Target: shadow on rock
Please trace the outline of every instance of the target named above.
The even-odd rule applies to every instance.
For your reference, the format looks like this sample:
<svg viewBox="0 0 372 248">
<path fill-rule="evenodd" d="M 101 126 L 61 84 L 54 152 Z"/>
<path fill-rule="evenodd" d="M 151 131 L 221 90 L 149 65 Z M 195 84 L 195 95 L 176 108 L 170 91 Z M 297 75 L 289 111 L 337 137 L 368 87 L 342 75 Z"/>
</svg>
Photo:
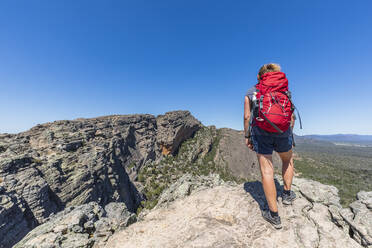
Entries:
<svg viewBox="0 0 372 248">
<path fill-rule="evenodd" d="M 253 199 L 257 202 L 259 206 L 261 211 L 263 210 L 267 210 L 268 208 L 267 202 L 265 196 L 262 184 L 260 181 L 255 181 L 251 182 L 245 182 L 244 185 L 244 190 L 251 195 Z M 277 198 L 282 195 L 283 190 L 283 186 L 279 183 L 277 179 L 274 179 L 275 184 L 277 193 Z"/>
</svg>

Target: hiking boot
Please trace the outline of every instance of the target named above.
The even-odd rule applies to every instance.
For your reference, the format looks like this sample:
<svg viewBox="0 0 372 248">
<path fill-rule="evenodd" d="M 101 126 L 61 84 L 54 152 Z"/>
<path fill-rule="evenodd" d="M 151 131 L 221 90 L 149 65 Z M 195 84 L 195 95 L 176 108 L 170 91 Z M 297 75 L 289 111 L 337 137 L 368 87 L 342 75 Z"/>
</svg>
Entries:
<svg viewBox="0 0 372 248">
<path fill-rule="evenodd" d="M 276 216 L 274 217 L 271 215 L 269 210 L 263 210 L 262 213 L 263 218 L 271 224 L 277 229 L 281 229 L 282 228 L 281 224 L 281 220 L 279 216 Z"/>
<path fill-rule="evenodd" d="M 292 203 L 296 198 L 296 195 L 291 189 L 289 194 L 287 194 L 283 192 L 282 195 L 282 203 L 286 205 L 291 205 Z"/>
</svg>

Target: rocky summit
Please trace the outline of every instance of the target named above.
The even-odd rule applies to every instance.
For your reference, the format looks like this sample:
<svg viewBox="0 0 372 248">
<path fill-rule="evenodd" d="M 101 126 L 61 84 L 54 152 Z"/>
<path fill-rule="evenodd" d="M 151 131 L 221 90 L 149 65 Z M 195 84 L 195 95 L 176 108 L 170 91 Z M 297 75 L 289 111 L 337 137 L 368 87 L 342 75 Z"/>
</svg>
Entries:
<svg viewBox="0 0 372 248">
<path fill-rule="evenodd" d="M 372 216 L 370 206 L 372 192 L 363 192 L 358 196 L 359 200 L 355 201 L 349 209 L 343 209 L 340 205 L 336 187 L 324 185 L 314 181 L 298 178 L 293 181 L 293 189 L 298 197 L 291 206 L 285 206 L 280 202 L 282 197 L 278 197 L 279 207 L 279 213 L 282 219 L 283 229 L 277 230 L 261 218 L 261 211 L 267 207 L 261 183 L 259 181 L 247 182 L 240 184 L 225 182 L 221 182 L 218 176 L 212 174 L 207 178 L 193 178 L 187 175 L 179 179 L 171 189 L 164 192 L 161 198 L 168 200 L 161 202 L 151 211 L 142 216 L 141 220 L 112 236 L 105 247 L 111 248 L 152 247 L 281 247 L 307 247 L 311 248 L 352 247 L 371 246 L 371 224 Z M 282 183 L 279 178 L 276 182 L 279 196 L 282 191 Z"/>
<path fill-rule="evenodd" d="M 284 229 L 276 231 L 261 218 L 261 210 L 266 208 L 262 187 L 259 181 L 260 175 L 255 154 L 244 146 L 244 139 L 242 131 L 203 125 L 187 111 L 175 111 L 156 116 L 146 114 L 105 116 L 96 118 L 59 121 L 38 125 L 25 132 L 14 134 L 0 134 L 0 248 L 17 247 L 242 247 L 372 247 L 372 192 L 359 192 L 356 200 L 347 208 L 340 207 L 337 189 L 311 180 L 296 178 L 293 185 L 298 197 L 292 206 L 284 207 L 278 198 Z M 278 196 L 282 191 L 281 180 L 277 179 Z M 280 168 L 278 156 L 274 155 L 274 163 Z"/>
</svg>

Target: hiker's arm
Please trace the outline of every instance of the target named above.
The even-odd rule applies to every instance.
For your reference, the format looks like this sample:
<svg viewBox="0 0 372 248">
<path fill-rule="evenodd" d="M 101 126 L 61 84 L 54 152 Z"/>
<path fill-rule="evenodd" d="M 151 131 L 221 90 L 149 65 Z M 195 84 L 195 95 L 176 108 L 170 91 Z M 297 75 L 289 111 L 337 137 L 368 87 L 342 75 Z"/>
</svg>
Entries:
<svg viewBox="0 0 372 248">
<path fill-rule="evenodd" d="M 295 115 L 293 111 L 291 118 L 291 125 L 290 123 L 292 130 L 293 130 L 295 123 L 295 118 L 296 120 Z"/>
<path fill-rule="evenodd" d="M 248 130 L 249 130 L 250 112 L 251 112 L 250 109 L 251 109 L 249 97 L 245 96 L 244 105 L 244 135 L 246 135 Z M 250 145 L 250 140 L 247 138 L 245 138 L 245 143 L 251 150 L 253 147 L 251 143 Z"/>
<path fill-rule="evenodd" d="M 248 97 L 246 96 L 245 95 L 244 106 L 244 135 L 248 134 L 247 133 L 248 128 L 249 129 L 250 111 L 250 102 Z"/>
</svg>

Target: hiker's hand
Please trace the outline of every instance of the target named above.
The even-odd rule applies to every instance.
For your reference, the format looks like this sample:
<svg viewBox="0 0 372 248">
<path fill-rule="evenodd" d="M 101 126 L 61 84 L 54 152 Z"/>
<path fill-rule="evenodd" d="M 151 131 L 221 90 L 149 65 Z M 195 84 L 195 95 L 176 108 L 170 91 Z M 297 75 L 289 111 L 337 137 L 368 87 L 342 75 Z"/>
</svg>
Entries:
<svg viewBox="0 0 372 248">
<path fill-rule="evenodd" d="M 245 142 L 247 147 L 252 150 L 253 150 L 253 145 L 251 144 L 249 139 L 247 138 L 245 138 Z"/>
</svg>

